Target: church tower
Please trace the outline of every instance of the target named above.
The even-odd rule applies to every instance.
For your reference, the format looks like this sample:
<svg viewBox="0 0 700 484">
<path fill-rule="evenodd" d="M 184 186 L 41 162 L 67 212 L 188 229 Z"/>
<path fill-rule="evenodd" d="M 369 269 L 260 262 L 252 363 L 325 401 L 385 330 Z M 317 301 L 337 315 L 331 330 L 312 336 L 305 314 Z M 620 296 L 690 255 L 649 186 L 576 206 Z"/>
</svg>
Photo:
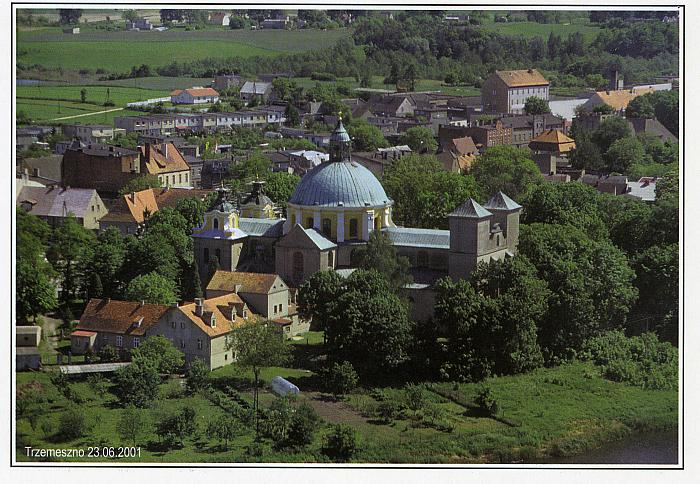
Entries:
<svg viewBox="0 0 700 484">
<path fill-rule="evenodd" d="M 449 263 L 449 275 L 453 280 L 466 279 L 475 268 L 480 257 L 488 251 L 488 244 L 493 214 L 487 210 L 473 199 L 468 200 L 448 215 L 450 236 Z"/>
</svg>

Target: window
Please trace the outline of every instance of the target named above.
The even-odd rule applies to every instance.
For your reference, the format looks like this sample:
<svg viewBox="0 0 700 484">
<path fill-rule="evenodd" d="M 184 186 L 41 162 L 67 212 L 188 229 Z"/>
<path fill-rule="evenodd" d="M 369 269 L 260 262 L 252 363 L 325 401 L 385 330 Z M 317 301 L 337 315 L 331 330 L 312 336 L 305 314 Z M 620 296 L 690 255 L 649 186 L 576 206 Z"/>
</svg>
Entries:
<svg viewBox="0 0 700 484">
<path fill-rule="evenodd" d="M 197 346 L 198 350 L 202 350 L 203 346 L 202 340 L 201 339 L 197 339 Z"/>
<path fill-rule="evenodd" d="M 188 175 L 189 174 L 185 173 L 185 182 L 188 183 Z"/>
<path fill-rule="evenodd" d="M 327 218 L 322 219 L 322 232 L 325 236 L 330 237 L 331 235 L 331 220 Z"/>
<path fill-rule="evenodd" d="M 352 238 L 357 238 L 358 234 L 358 220 L 354 218 L 349 220 L 349 237 Z"/>
<path fill-rule="evenodd" d="M 116 346 L 121 348 L 123 345 L 123 336 L 119 335 L 117 335 L 116 338 Z"/>
<path fill-rule="evenodd" d="M 248 309 L 244 308 L 242 313 L 242 317 L 245 319 L 249 318 L 248 317 L 247 310 Z"/>
<path fill-rule="evenodd" d="M 225 361 L 229 360 L 228 359 L 228 354 L 225 354 Z"/>
<path fill-rule="evenodd" d="M 181 343 L 180 345 L 183 350 L 186 346 L 185 340 L 183 338 L 180 343 Z"/>
<path fill-rule="evenodd" d="M 330 251 L 328 253 L 328 268 L 333 268 L 333 253 L 334 252 Z"/>
<path fill-rule="evenodd" d="M 183 329 L 184 329 L 185 325 L 185 323 L 183 322 L 180 323 L 180 328 Z"/>
<path fill-rule="evenodd" d="M 306 224 L 306 228 L 313 228 L 314 224 L 314 220 L 313 217 L 308 217 L 307 220 Z"/>
<path fill-rule="evenodd" d="M 182 183 L 182 174 L 179 174 L 178 177 L 179 183 Z"/>
<path fill-rule="evenodd" d="M 293 266 L 293 273 L 292 277 L 296 282 L 300 282 L 303 278 L 304 272 L 304 260 L 302 252 L 295 252 L 293 255 L 292 268 Z"/>
<path fill-rule="evenodd" d="M 140 342 L 140 338 L 136 337 L 134 337 L 133 340 L 133 348 L 137 348 L 138 347 Z"/>
</svg>

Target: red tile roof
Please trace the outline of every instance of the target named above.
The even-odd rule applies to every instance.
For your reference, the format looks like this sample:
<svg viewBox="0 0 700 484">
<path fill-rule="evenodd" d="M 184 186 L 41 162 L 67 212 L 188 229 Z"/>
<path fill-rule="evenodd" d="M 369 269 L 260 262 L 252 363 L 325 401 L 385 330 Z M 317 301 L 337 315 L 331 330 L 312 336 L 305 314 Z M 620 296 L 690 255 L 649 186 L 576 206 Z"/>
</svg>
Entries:
<svg viewBox="0 0 700 484">
<path fill-rule="evenodd" d="M 71 336 L 88 337 L 90 337 L 96 335 L 97 333 L 92 331 L 78 330 L 71 332 Z"/>
<path fill-rule="evenodd" d="M 283 282 L 279 281 L 277 274 L 263 273 L 235 272 L 217 270 L 207 286 L 207 290 L 226 291 L 234 292 L 237 285 L 241 286 L 240 292 L 244 292 L 258 294 L 267 294 L 273 289 L 278 289 L 284 286 Z M 274 288 L 276 281 L 278 285 Z"/>
<path fill-rule="evenodd" d="M 91 299 L 86 307 L 76 328 L 78 330 L 135 335 L 142 335 L 160 319 L 167 312 L 169 306 L 156 304 L 152 304 L 130 301 L 122 301 L 106 299 Z"/>
</svg>

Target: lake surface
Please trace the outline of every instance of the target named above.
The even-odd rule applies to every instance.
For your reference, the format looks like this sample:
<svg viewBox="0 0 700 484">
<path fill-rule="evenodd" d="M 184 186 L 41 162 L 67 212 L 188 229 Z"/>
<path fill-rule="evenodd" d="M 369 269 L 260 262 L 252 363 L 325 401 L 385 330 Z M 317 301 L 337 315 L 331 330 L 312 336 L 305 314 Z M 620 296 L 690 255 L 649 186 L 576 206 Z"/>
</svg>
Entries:
<svg viewBox="0 0 700 484">
<path fill-rule="evenodd" d="M 634 434 L 622 440 L 606 444 L 601 447 L 579 455 L 563 458 L 554 458 L 546 461 L 545 464 L 678 464 L 678 432 L 672 432 L 642 433 Z"/>
</svg>

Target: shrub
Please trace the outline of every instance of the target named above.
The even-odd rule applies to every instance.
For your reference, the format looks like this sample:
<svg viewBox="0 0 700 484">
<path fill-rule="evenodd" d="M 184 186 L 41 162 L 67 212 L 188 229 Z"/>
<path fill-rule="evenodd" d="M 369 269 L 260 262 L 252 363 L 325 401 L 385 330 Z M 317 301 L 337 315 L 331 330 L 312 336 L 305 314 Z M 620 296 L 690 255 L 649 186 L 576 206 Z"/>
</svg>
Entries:
<svg viewBox="0 0 700 484">
<path fill-rule="evenodd" d="M 63 440 L 68 441 L 82 437 L 88 432 L 89 426 L 83 411 L 71 409 L 60 415 L 58 433 Z"/>
<path fill-rule="evenodd" d="M 93 374 L 88 376 L 87 383 L 94 393 L 98 396 L 102 398 L 107 394 L 109 383 L 102 375 L 98 374 Z"/>
<path fill-rule="evenodd" d="M 54 430 L 54 426 L 52 421 L 48 419 L 45 419 L 41 421 L 40 428 L 45 439 L 47 439 L 53 434 Z"/>
<path fill-rule="evenodd" d="M 353 428 L 343 424 L 333 425 L 332 432 L 325 437 L 322 449 L 322 453 L 337 462 L 348 462 L 358 451 L 357 437 Z"/>
<path fill-rule="evenodd" d="M 478 394 L 474 401 L 474 403 L 478 406 L 480 411 L 486 415 L 492 416 L 498 414 L 499 406 L 497 402 L 490 389 L 491 388 L 486 387 Z"/>
<path fill-rule="evenodd" d="M 312 407 L 305 402 L 297 408 L 292 417 L 290 425 L 287 433 L 286 444 L 291 447 L 295 447 L 299 448 L 307 446 L 313 442 L 314 435 L 318 427 L 320 421 L 319 417 Z"/>
<path fill-rule="evenodd" d="M 187 406 L 181 409 L 178 413 L 164 416 L 160 420 L 156 422 L 155 432 L 164 444 L 173 447 L 177 442 L 181 447 L 184 439 L 196 433 L 197 427 L 195 419 L 196 413 L 192 407 Z"/>
<path fill-rule="evenodd" d="M 200 390 L 208 388 L 210 384 L 210 369 L 201 359 L 196 359 L 189 364 L 186 374 L 187 382 L 187 389 L 190 394 L 195 393 Z"/>
<path fill-rule="evenodd" d="M 163 390 L 163 396 L 168 399 L 178 399 L 184 397 L 184 389 L 180 381 L 172 380 L 166 384 Z"/>
<path fill-rule="evenodd" d="M 115 392 L 123 403 L 133 405 L 137 407 L 146 407 L 157 397 L 159 384 L 161 380 L 156 368 L 153 364 L 145 361 L 138 361 L 117 371 L 115 380 L 116 380 Z"/>
<path fill-rule="evenodd" d="M 119 350 L 115 347 L 111 345 L 105 345 L 97 352 L 97 356 L 101 362 L 116 362 L 120 360 Z"/>
<path fill-rule="evenodd" d="M 404 389 L 405 401 L 406 407 L 416 413 L 424 407 L 426 403 L 426 393 L 423 385 L 408 384 Z"/>
<path fill-rule="evenodd" d="M 389 424 L 395 419 L 399 418 L 404 410 L 404 406 L 400 402 L 391 399 L 387 399 L 380 402 L 377 408 L 377 413 L 380 418 L 384 423 Z"/>
<path fill-rule="evenodd" d="M 341 363 L 334 363 L 325 374 L 325 384 L 327 389 L 336 397 L 350 393 L 355 387 L 356 389 L 359 380 L 357 373 L 351 363 L 344 361 Z"/>
</svg>

